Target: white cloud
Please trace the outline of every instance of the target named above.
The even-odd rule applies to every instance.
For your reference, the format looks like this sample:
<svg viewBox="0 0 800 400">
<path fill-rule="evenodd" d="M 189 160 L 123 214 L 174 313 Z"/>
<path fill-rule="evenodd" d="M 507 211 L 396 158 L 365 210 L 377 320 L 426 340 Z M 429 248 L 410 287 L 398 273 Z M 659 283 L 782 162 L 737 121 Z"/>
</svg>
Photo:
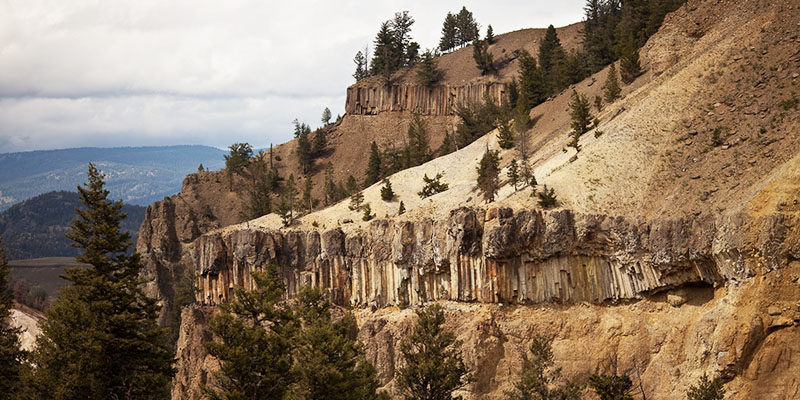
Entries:
<svg viewBox="0 0 800 400">
<path fill-rule="evenodd" d="M 244 139 L 258 146 L 289 139 L 292 120 L 297 117 L 316 125 L 323 108 L 328 105 L 335 114 L 343 112 L 345 87 L 352 83 L 352 56 L 371 41 L 380 23 L 399 10 L 409 10 L 416 21 L 412 34 L 425 48 L 437 45 L 441 23 L 447 11 L 457 11 L 463 3 L 415 1 L 343 2 L 300 0 L 290 2 L 185 0 L 167 2 L 151 0 L 110 1 L 0 0 L 0 152 L 89 145 L 127 145 L 197 143 L 221 146 Z M 543 1 L 523 2 L 501 0 L 464 2 L 482 25 L 492 24 L 496 32 L 577 22 L 580 18 L 582 1 L 556 2 Z"/>
</svg>

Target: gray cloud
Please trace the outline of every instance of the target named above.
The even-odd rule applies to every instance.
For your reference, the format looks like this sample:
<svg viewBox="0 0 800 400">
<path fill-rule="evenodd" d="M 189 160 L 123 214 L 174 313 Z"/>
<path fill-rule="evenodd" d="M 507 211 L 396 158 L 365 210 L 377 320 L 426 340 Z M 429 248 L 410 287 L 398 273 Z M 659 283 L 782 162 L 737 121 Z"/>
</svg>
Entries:
<svg viewBox="0 0 800 400">
<path fill-rule="evenodd" d="M 0 152 L 92 145 L 106 146 L 193 143 L 224 146 L 234 141 L 247 141 L 259 147 L 289 139 L 294 117 L 317 125 L 322 108 L 329 106 L 335 114 L 343 112 L 344 88 L 352 82 L 353 54 L 371 42 L 379 24 L 399 10 L 409 10 L 416 21 L 411 34 L 425 48 L 437 45 L 442 20 L 447 11 L 457 11 L 464 3 L 484 27 L 491 23 L 497 32 L 554 24 L 560 26 L 580 20 L 582 1 L 549 2 L 481 1 L 466 2 L 388 1 L 377 2 L 296 0 L 291 2 L 184 0 L 166 2 L 150 0 L 105 2 L 28 0 L 23 2 L 0 2 Z"/>
</svg>

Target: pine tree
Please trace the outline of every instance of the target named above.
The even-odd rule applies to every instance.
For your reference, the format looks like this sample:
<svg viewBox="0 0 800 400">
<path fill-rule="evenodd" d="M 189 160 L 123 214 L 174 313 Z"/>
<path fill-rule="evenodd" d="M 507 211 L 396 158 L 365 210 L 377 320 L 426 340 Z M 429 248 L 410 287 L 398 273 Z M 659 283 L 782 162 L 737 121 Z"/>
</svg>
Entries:
<svg viewBox="0 0 800 400">
<path fill-rule="evenodd" d="M 476 169 L 478 173 L 477 181 L 477 185 L 483 196 L 484 201 L 487 203 L 494 201 L 495 196 L 499 189 L 499 174 L 500 170 L 499 166 L 500 158 L 498 151 L 492 151 L 487 149 L 479 163 Z"/>
<path fill-rule="evenodd" d="M 285 226 L 291 225 L 294 220 L 294 212 L 298 207 L 298 202 L 297 198 L 299 193 L 296 184 L 295 178 L 293 174 L 291 174 L 285 185 L 279 206 L 279 213 Z"/>
<path fill-rule="evenodd" d="M 226 174 L 229 180 L 229 190 L 233 190 L 233 175 L 240 172 L 242 170 L 247 166 L 252 155 L 252 146 L 248 143 L 235 143 L 229 146 L 230 153 L 224 156 L 226 168 Z"/>
<path fill-rule="evenodd" d="M 375 217 L 375 214 L 372 214 L 371 207 L 369 203 L 365 203 L 361 208 L 363 212 L 362 220 L 365 221 L 369 221 Z"/>
<path fill-rule="evenodd" d="M 389 202 L 394 200 L 396 195 L 393 190 L 391 182 L 388 178 L 384 178 L 383 182 L 384 184 L 380 190 L 382 200 Z"/>
<path fill-rule="evenodd" d="M 456 42 L 458 33 L 458 23 L 456 15 L 448 12 L 443 24 L 442 32 L 442 36 L 439 45 L 439 49 L 443 52 L 447 52 L 458 46 Z"/>
<path fill-rule="evenodd" d="M 522 182 L 529 186 L 534 187 L 535 192 L 535 187 L 538 183 L 534 175 L 533 169 L 531 165 L 527 160 L 523 159 L 520 163 L 520 175 Z"/>
<path fill-rule="evenodd" d="M 557 35 L 556 29 L 551 24 L 547 29 L 545 36 L 539 48 L 539 66 L 546 82 L 547 92 L 548 96 L 558 92 L 570 84 L 568 76 L 569 74 L 567 62 L 567 56 Z"/>
<path fill-rule="evenodd" d="M 333 166 L 330 161 L 325 168 L 324 189 L 325 196 L 324 201 L 325 205 L 332 205 L 337 201 L 341 199 L 337 190 L 337 188 L 333 178 L 333 172 L 334 174 Z"/>
<path fill-rule="evenodd" d="M 580 399 L 580 386 L 569 381 L 562 382 L 561 373 L 561 368 L 554 367 L 554 357 L 552 351 L 551 340 L 537 334 L 533 339 L 530 348 L 530 358 L 527 354 L 523 354 L 523 364 L 519 381 L 514 385 L 514 389 L 506 394 L 509 400 L 525 400 L 529 399 L 552 400 L 575 400 Z"/>
<path fill-rule="evenodd" d="M 402 58 L 402 51 L 396 41 L 395 33 L 392 28 L 392 21 L 386 21 L 382 23 L 375 40 L 375 47 L 372 61 L 370 66 L 372 75 L 379 75 L 383 77 L 384 81 L 387 85 L 391 83 L 394 72 L 399 68 L 399 59 Z"/>
<path fill-rule="evenodd" d="M 232 299 L 219 305 L 220 312 L 210 321 L 210 329 L 216 339 L 204 343 L 207 352 L 220 361 L 220 370 L 215 373 L 216 383 L 215 387 L 204 387 L 204 391 L 210 398 L 223 400 L 247 399 L 282 400 L 297 378 L 291 369 L 293 363 L 292 352 L 294 340 L 298 329 L 295 316 L 283 301 L 284 286 L 275 266 L 270 263 L 263 271 L 255 270 L 250 273 L 254 283 L 252 290 L 240 286 L 234 287 Z"/>
<path fill-rule="evenodd" d="M 516 160 L 513 158 L 509 165 L 508 171 L 507 172 L 507 176 L 515 191 L 517 191 L 517 187 L 520 182 L 520 172 L 518 164 Z"/>
<path fill-rule="evenodd" d="M 335 322 L 331 312 L 331 306 L 324 293 L 319 289 L 304 287 L 298 293 L 296 311 L 302 322 L 302 329 L 297 337 L 295 356 L 296 362 L 292 371 L 298 379 L 292 387 L 290 398 L 306 399 L 355 400 L 389 399 L 385 394 L 379 394 L 375 391 L 380 385 L 376 377 L 376 371 L 366 358 L 363 345 L 357 342 L 354 334 L 358 330 L 352 313 L 346 313 L 344 317 Z"/>
<path fill-rule="evenodd" d="M 320 157 L 325 150 L 327 146 L 327 139 L 328 127 L 323 127 L 317 129 L 314 133 L 313 141 L 311 145 L 311 158 Z"/>
<path fill-rule="evenodd" d="M 312 143 L 309 137 L 311 133 L 310 127 L 304 123 L 300 123 L 296 118 L 293 123 L 295 127 L 294 135 L 297 140 L 296 154 L 299 165 L 300 164 L 303 174 L 307 174 L 310 173 L 313 167 L 313 150 Z"/>
<path fill-rule="evenodd" d="M 723 400 L 725 396 L 725 391 L 723 387 L 723 383 L 719 378 L 709 379 L 707 375 L 705 374 L 698 380 L 697 385 L 691 385 L 686 396 L 688 400 Z"/>
<path fill-rule="evenodd" d="M 516 108 L 519 97 L 519 87 L 517 82 L 516 77 L 512 77 L 512 79 L 508 87 L 508 107 L 512 109 Z"/>
<path fill-rule="evenodd" d="M 198 167 L 198 168 L 197 172 L 200 173 L 200 172 L 204 172 L 204 167 L 202 163 L 200 163 Z"/>
<path fill-rule="evenodd" d="M 473 16 L 472 12 L 468 11 L 465 6 L 463 7 L 456 16 L 456 24 L 457 28 L 456 39 L 456 46 L 463 46 L 478 40 L 479 32 L 478 25 Z"/>
<path fill-rule="evenodd" d="M 402 356 L 405 361 L 405 366 L 399 370 L 396 377 L 399 389 L 406 400 L 441 400 L 453 398 L 452 393 L 461 388 L 465 387 L 472 379 L 468 369 L 464 363 L 459 350 L 461 343 L 455 339 L 455 334 L 443 327 L 445 320 L 444 310 L 437 304 L 416 310 L 417 320 L 410 336 L 401 341 L 400 348 Z"/>
<path fill-rule="evenodd" d="M 382 175 L 383 171 L 381 163 L 381 157 L 380 152 L 377 145 L 375 141 L 372 141 L 370 148 L 370 154 L 366 171 L 365 186 L 369 186 L 379 181 Z"/>
<path fill-rule="evenodd" d="M 632 83 L 641 73 L 641 67 L 639 61 L 639 54 L 638 49 L 635 45 L 633 38 L 629 36 L 622 48 L 622 55 L 620 61 L 620 74 L 623 81 L 627 84 Z"/>
<path fill-rule="evenodd" d="M 345 191 L 347 195 L 351 195 L 361 190 L 355 178 L 351 175 L 349 175 L 346 182 Z"/>
<path fill-rule="evenodd" d="M 531 127 L 530 110 L 521 103 L 514 109 L 514 120 L 513 125 L 516 132 L 516 147 L 523 161 L 526 161 L 530 157 L 530 153 L 528 143 L 528 132 Z"/>
<path fill-rule="evenodd" d="M 507 121 L 502 121 L 498 129 L 497 137 L 498 141 L 498 145 L 503 149 L 510 149 L 514 147 L 515 143 L 515 138 L 514 134 L 510 125 Z"/>
<path fill-rule="evenodd" d="M 272 193 L 277 185 L 276 179 L 277 174 L 277 170 L 270 170 L 269 163 L 265 154 L 261 151 L 253 160 L 249 169 L 251 179 L 245 189 L 245 196 L 244 210 L 241 216 L 247 220 L 254 219 L 269 214 L 272 210 Z"/>
<path fill-rule="evenodd" d="M 441 80 L 444 74 L 442 70 L 438 69 L 438 63 L 436 59 L 436 54 L 430 50 L 426 50 L 422 57 L 419 68 L 417 71 L 417 80 L 420 85 L 431 87 L 433 86 Z"/>
<path fill-rule="evenodd" d="M 538 59 L 539 57 L 539 65 L 544 73 L 547 74 L 551 73 L 554 66 L 553 59 L 554 54 L 557 50 L 555 49 L 561 48 L 563 50 L 561 43 L 557 35 L 556 30 L 553 25 L 549 25 L 546 31 L 545 36 L 540 45 Z"/>
<path fill-rule="evenodd" d="M 405 51 L 404 62 L 404 66 L 411 67 L 417 64 L 420 60 L 420 47 L 419 43 L 415 42 L 410 42 Z"/>
<path fill-rule="evenodd" d="M 633 383 L 628 375 L 615 375 L 598 374 L 596 373 L 589 376 L 588 383 L 601 400 L 633 400 L 632 391 Z"/>
<path fill-rule="evenodd" d="M 609 69 L 607 78 L 604 85 L 604 99 L 607 104 L 610 104 L 620 97 L 621 93 L 621 89 L 619 85 L 619 81 L 616 68 L 614 63 L 612 63 Z"/>
<path fill-rule="evenodd" d="M 405 213 L 406 209 L 404 204 L 401 200 L 398 211 L 398 215 L 401 215 Z"/>
<path fill-rule="evenodd" d="M 305 178 L 303 194 L 302 195 L 302 203 L 304 208 L 306 212 L 310 212 L 314 206 L 314 200 L 312 196 L 313 182 L 311 178 L 311 175 L 307 175 Z"/>
<path fill-rule="evenodd" d="M 367 65 L 367 60 L 365 54 L 360 51 L 358 51 L 354 57 L 353 61 L 356 65 L 356 69 L 353 75 L 357 82 L 369 76 Z"/>
<path fill-rule="evenodd" d="M 37 338 L 36 349 L 32 355 L 32 363 L 36 366 L 33 385 L 40 398 L 80 398 L 97 399 L 120 398 L 168 398 L 170 381 L 173 375 L 173 354 L 168 347 L 165 330 L 158 327 L 157 320 L 160 306 L 143 292 L 141 274 L 142 267 L 138 254 L 126 255 L 131 242 L 129 234 L 120 230 L 120 223 L 126 214 L 121 213 L 122 201 L 108 201 L 108 191 L 104 189 L 104 176 L 93 164 L 89 164 L 88 183 L 78 189 L 84 208 L 76 210 L 76 216 L 68 236 L 83 253 L 75 259 L 89 267 L 69 269 L 65 277 L 71 284 L 61 289 L 59 297 L 46 311 L 46 321 L 41 324 L 42 334 Z"/>
<path fill-rule="evenodd" d="M 519 83 L 520 91 L 517 105 L 529 110 L 547 99 L 548 89 L 544 74 L 538 66 L 536 60 L 525 50 L 522 51 L 519 57 Z"/>
<path fill-rule="evenodd" d="M 415 113 L 412 118 L 407 131 L 408 145 L 407 149 L 409 162 L 407 167 L 417 166 L 431 160 L 432 156 L 428 140 L 426 124 L 419 113 Z"/>
<path fill-rule="evenodd" d="M 550 208 L 556 206 L 558 202 L 556 194 L 552 188 L 548 189 L 545 184 L 542 192 L 537 193 L 539 205 L 543 208 Z"/>
<path fill-rule="evenodd" d="M 330 109 L 326 106 L 322 114 L 321 121 L 325 126 L 329 125 L 331 120 L 332 116 Z"/>
<path fill-rule="evenodd" d="M 434 178 L 430 178 L 424 173 L 423 179 L 424 185 L 422 190 L 417 194 L 423 199 L 431 196 L 445 191 L 449 189 L 449 185 L 440 181 L 443 176 L 443 173 L 437 173 Z"/>
<path fill-rule="evenodd" d="M 413 59 L 413 54 L 418 54 L 419 46 L 418 44 L 411 42 L 411 35 L 410 37 L 411 27 L 415 21 L 411 16 L 408 11 L 403 11 L 401 12 L 396 12 L 391 24 L 392 31 L 395 37 L 394 42 L 397 48 L 396 51 L 399 55 L 399 59 L 394 60 L 397 64 L 398 68 L 408 64 L 403 62 Z"/>
<path fill-rule="evenodd" d="M 572 138 L 570 145 L 579 151 L 580 147 L 578 143 L 580 136 L 589 131 L 593 116 L 591 115 L 591 111 L 589 103 L 586 97 L 573 90 L 573 92 L 570 103 L 571 126 L 572 130 L 570 134 Z"/>
<path fill-rule="evenodd" d="M 473 57 L 476 63 L 477 68 L 481 71 L 482 75 L 495 72 L 497 71 L 494 62 L 493 55 L 488 51 L 489 43 L 485 40 L 475 40 L 473 48 Z"/>
<path fill-rule="evenodd" d="M 19 329 L 13 327 L 10 320 L 13 301 L 9 288 L 10 276 L 10 270 L 2 243 L 2 236 L 0 236 L 0 399 L 10 399 L 22 391 L 22 381 L 25 352 L 20 349 Z"/>
<path fill-rule="evenodd" d="M 363 205 L 364 197 L 363 192 L 358 191 L 352 194 L 350 198 L 350 202 L 349 209 L 354 211 L 361 210 Z"/>
<path fill-rule="evenodd" d="M 495 42 L 496 40 L 494 34 L 491 24 L 487 26 L 486 41 L 490 44 L 496 43 Z"/>
</svg>

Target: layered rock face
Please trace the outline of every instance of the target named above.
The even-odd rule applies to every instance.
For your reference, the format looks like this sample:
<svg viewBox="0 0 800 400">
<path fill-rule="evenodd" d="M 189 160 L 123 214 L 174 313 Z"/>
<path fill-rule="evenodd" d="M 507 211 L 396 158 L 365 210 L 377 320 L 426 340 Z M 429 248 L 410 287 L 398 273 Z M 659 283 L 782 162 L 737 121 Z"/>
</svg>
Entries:
<svg viewBox="0 0 800 400">
<path fill-rule="evenodd" d="M 346 234 L 340 229 L 325 231 L 278 231 L 243 229 L 205 235 L 195 240 L 190 251 L 199 289 L 197 301 L 211 306 L 228 298 L 234 286 L 251 287 L 250 271 L 272 263 L 278 265 L 290 297 L 304 284 L 328 289 L 336 304 L 379 307 L 412 304 L 436 300 L 493 303 L 602 303 L 609 300 L 636 299 L 645 294 L 693 283 L 713 285 L 744 279 L 758 272 L 781 268 L 791 260 L 800 258 L 800 235 L 796 216 L 780 215 L 751 220 L 744 218 L 650 221 L 594 215 L 576 215 L 568 210 L 545 212 L 528 210 L 490 209 L 488 214 L 480 209 L 461 208 L 451 212 L 449 219 L 412 221 L 385 220 L 373 221 L 367 230 Z"/>
<path fill-rule="evenodd" d="M 453 115 L 457 105 L 469 105 L 482 103 L 487 95 L 498 104 L 508 98 L 508 84 L 504 82 L 472 82 L 464 84 L 447 84 L 430 87 L 406 84 L 380 85 L 382 84 L 366 85 L 359 84 L 348 87 L 345 108 L 347 115 L 376 115 L 382 112 L 400 112 L 417 113 L 433 116 L 446 116 Z"/>
</svg>

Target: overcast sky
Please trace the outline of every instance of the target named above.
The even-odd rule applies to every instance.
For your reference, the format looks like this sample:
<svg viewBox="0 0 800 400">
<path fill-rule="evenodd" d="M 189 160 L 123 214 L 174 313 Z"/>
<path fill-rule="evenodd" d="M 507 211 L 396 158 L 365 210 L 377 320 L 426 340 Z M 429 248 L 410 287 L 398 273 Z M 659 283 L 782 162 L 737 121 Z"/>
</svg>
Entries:
<svg viewBox="0 0 800 400">
<path fill-rule="evenodd" d="M 412 28 L 412 36 L 423 48 L 436 47 L 445 14 L 467 5 L 483 29 L 490 23 L 496 33 L 531 27 L 562 26 L 581 20 L 583 0 L 487 1 L 353 1 L 141 0 L 121 1 L 75 0 L 0 0 L 0 153 L 9 152 L 87 146 L 129 146 L 183 144 L 204 144 L 223 148 L 233 142 L 246 141 L 259 148 L 291 138 L 291 121 L 297 118 L 317 127 L 323 108 L 330 107 L 334 116 L 343 112 L 346 87 L 353 83 L 353 54 L 371 42 L 381 22 L 391 18 L 395 11 L 409 10 L 416 22 Z"/>
</svg>

